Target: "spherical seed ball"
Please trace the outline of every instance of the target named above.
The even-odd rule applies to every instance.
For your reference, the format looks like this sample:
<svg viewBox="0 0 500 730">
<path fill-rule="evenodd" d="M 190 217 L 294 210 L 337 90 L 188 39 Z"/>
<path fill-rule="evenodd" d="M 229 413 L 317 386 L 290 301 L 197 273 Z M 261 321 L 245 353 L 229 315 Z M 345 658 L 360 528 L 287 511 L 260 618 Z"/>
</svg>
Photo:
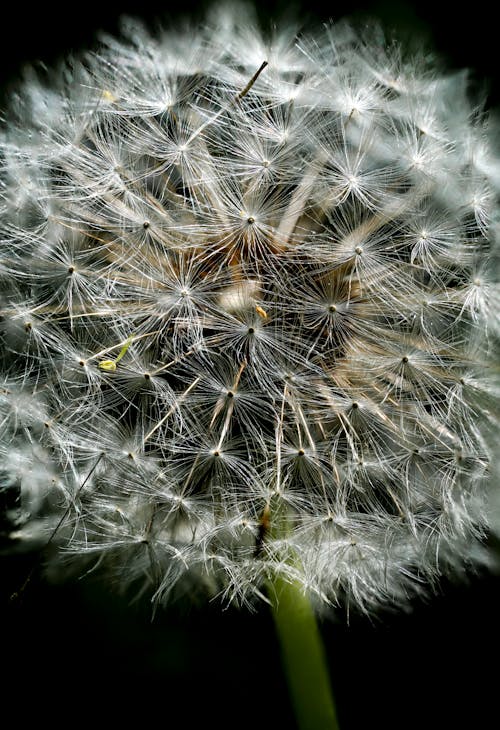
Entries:
<svg viewBox="0 0 500 730">
<path fill-rule="evenodd" d="M 285 26 L 269 34 L 259 28 L 247 8 L 222 8 L 197 29 L 149 32 L 128 20 L 121 39 L 105 38 L 101 48 L 46 79 L 30 78 L 13 99 L 1 135 L 1 434 L 6 486 L 21 489 L 23 506 L 12 539 L 50 541 L 54 559 L 107 568 L 119 584 L 145 590 L 162 604 L 177 590 L 195 589 L 236 602 L 254 601 L 275 575 L 298 583 L 321 605 L 344 603 L 370 610 L 381 604 L 402 602 L 419 587 L 478 558 L 498 459 L 499 232 L 500 159 L 493 147 L 494 130 L 486 113 L 470 104 L 465 74 L 442 74 L 423 57 L 409 60 L 373 26 L 364 37 L 344 22 L 307 34 Z"/>
</svg>

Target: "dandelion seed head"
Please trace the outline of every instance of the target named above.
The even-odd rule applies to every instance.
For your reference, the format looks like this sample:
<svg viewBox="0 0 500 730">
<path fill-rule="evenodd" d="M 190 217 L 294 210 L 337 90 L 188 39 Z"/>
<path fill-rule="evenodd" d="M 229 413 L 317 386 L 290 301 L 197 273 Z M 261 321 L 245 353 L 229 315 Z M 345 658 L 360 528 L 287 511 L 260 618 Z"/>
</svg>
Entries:
<svg viewBox="0 0 500 730">
<path fill-rule="evenodd" d="M 283 23 L 270 32 L 260 27 L 248 6 L 217 6 L 200 26 L 150 32 L 137 21 L 125 20 L 121 38 L 104 37 L 99 48 L 45 81 L 31 71 L 6 113 L 0 139 L 1 487 L 20 491 L 22 505 L 12 520 L 11 543 L 37 546 L 55 529 L 49 548 L 55 565 L 107 569 L 119 585 L 148 594 L 159 604 L 191 588 L 245 605 L 260 599 L 270 575 L 300 583 L 319 606 L 347 604 L 369 612 L 384 604 L 400 604 L 445 573 L 461 571 L 480 556 L 498 469 L 500 299 L 499 234 L 500 159 L 494 150 L 495 122 L 468 101 L 466 74 L 442 74 L 425 57 L 410 59 L 373 24 L 367 34 L 342 21 L 311 32 Z"/>
</svg>

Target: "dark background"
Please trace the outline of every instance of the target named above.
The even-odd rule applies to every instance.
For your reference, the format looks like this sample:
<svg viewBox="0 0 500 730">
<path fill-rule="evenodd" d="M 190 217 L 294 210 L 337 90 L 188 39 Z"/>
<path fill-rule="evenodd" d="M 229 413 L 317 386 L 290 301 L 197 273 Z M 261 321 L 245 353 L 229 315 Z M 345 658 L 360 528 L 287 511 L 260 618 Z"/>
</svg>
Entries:
<svg viewBox="0 0 500 730">
<path fill-rule="evenodd" d="M 484 2 L 460 4 L 449 0 L 351 0 L 330 0 L 326 2 L 319 0 L 255 0 L 259 13 L 264 20 L 278 19 L 282 11 L 295 8 L 299 17 L 321 22 L 331 18 L 376 16 L 404 40 L 423 41 L 436 50 L 451 68 L 470 68 L 475 78 L 481 81 L 489 80 L 491 102 L 497 105 L 500 101 L 498 50 L 498 22 L 494 16 L 494 3 L 488 4 Z M 4 9 L 0 25 L 0 87 L 4 88 L 18 73 L 23 64 L 41 59 L 49 63 L 71 50 L 88 47 L 95 39 L 98 29 L 116 33 L 120 16 L 127 14 L 151 20 L 175 18 L 183 14 L 201 18 L 204 10 L 210 3 L 206 0 L 183 0 L 179 4 L 166 0 L 122 0 L 118 3 L 94 0 L 67 2 L 34 2 L 29 9 L 25 3 L 8 3 L 8 14 Z"/>
<path fill-rule="evenodd" d="M 22 602 L 9 603 L 8 597 L 33 567 L 32 556 L 0 558 L 2 652 L 0 658 L 5 677 L 0 682 L 0 721 L 13 718 L 18 724 L 30 718 L 57 727 L 85 724 L 89 727 L 147 726 L 154 721 L 163 729 L 206 727 L 265 730 L 272 728 L 296 730 L 279 662 L 279 653 L 270 617 L 265 609 L 254 614 L 183 602 L 157 614 L 152 622 L 150 606 L 122 601 L 106 585 L 89 578 L 55 586 L 34 575 Z M 422 728 L 498 728 L 499 576 L 485 571 L 459 584 L 443 581 L 439 594 L 425 601 L 416 601 L 410 613 L 384 613 L 371 620 L 352 614 L 349 626 L 343 613 L 321 623 L 342 730 Z M 490 106 L 500 105 L 497 24 L 484 4 L 459 6 L 433 2 L 333 2 L 327 5 L 311 0 L 297 10 L 317 21 L 349 15 L 378 17 L 403 40 L 433 47 L 450 68 L 469 67 L 476 84 L 488 84 Z M 24 3 L 10 6 L 0 31 L 0 102 L 3 107 L 23 65 L 40 59 L 49 65 L 65 54 L 93 44 L 98 29 L 116 32 L 121 13 L 152 19 L 173 17 L 182 12 L 198 15 L 205 4 L 184 0 L 181 6 L 124 0 L 118 9 L 108 3 L 35 4 L 29 11 Z M 279 18 L 279 11 L 289 3 L 269 2 L 258 7 L 262 16 Z"/>
</svg>

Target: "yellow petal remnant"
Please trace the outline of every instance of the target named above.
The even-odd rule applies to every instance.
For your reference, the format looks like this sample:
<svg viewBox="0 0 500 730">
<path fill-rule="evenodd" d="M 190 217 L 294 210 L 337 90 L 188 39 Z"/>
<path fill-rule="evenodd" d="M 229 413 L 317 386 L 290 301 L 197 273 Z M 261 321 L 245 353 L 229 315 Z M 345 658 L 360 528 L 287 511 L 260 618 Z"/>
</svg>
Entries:
<svg viewBox="0 0 500 730">
<path fill-rule="evenodd" d="M 113 93 L 106 89 L 102 91 L 102 97 L 106 102 L 113 103 L 117 101 L 117 99 L 113 94 Z"/>
<path fill-rule="evenodd" d="M 98 367 L 103 370 L 110 372 L 112 372 L 116 371 L 117 365 L 115 360 L 105 360 L 100 362 L 99 361 Z"/>
<path fill-rule="evenodd" d="M 110 372 L 116 371 L 118 362 L 121 360 L 127 351 L 134 337 L 129 336 L 126 341 L 115 360 L 104 360 L 98 363 L 98 367 L 103 370 Z"/>
</svg>

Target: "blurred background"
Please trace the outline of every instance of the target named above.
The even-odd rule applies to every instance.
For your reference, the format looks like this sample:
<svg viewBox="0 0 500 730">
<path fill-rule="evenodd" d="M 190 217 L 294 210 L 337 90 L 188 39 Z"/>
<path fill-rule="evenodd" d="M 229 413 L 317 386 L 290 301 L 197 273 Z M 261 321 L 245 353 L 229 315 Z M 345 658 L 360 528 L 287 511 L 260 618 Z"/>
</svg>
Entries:
<svg viewBox="0 0 500 730">
<path fill-rule="evenodd" d="M 256 0 L 258 12 L 265 21 L 279 18 L 281 14 L 294 9 L 300 18 L 317 22 L 349 16 L 359 18 L 374 16 L 380 19 L 389 31 L 393 31 L 406 42 L 424 43 L 436 50 L 451 68 L 469 67 L 477 80 L 489 82 L 491 103 L 498 104 L 500 100 L 498 57 L 498 23 L 495 18 L 494 5 L 485 3 L 459 5 L 449 0 L 332 0 Z M 183 15 L 202 18 L 204 9 L 210 4 L 209 0 L 183 0 L 177 4 L 169 0 L 125 0 L 109 2 L 94 0 L 78 3 L 57 1 L 33 3 L 29 10 L 23 3 L 11 3 L 0 27 L 0 86 L 4 89 L 17 75 L 23 64 L 42 59 L 49 64 L 69 51 L 87 47 L 95 41 L 96 31 L 117 32 L 120 15 L 127 14 L 153 21 L 157 19 L 166 20 Z"/>
<path fill-rule="evenodd" d="M 158 721 L 162 728 L 211 726 L 224 730 L 283 728 L 295 730 L 271 618 L 265 608 L 254 614 L 213 605 L 192 605 L 186 600 L 152 617 L 150 605 L 125 602 L 91 576 L 56 586 L 40 578 L 38 568 L 21 602 L 9 602 L 9 595 L 18 588 L 34 565 L 32 555 L 0 557 L 2 664 L 5 679 L 0 683 L 1 713 L 20 722 L 29 718 L 57 727 L 85 723 L 89 728 Z M 500 577 L 496 573 L 482 571 L 459 584 L 443 581 L 438 596 L 416 601 L 409 613 L 385 613 L 371 619 L 339 613 L 321 624 L 342 729 L 465 728 L 497 727 Z M 346 16 L 375 16 L 401 40 L 433 49 L 450 68 L 470 67 L 473 82 L 487 88 L 490 107 L 500 106 L 497 27 L 492 8 L 432 2 L 309 2 L 295 4 L 298 14 L 316 22 Z M 124 0 L 119 5 L 98 2 L 34 4 L 31 9 L 20 3 L 9 6 L 9 17 L 4 17 L 0 33 L 0 108 L 5 104 L 25 64 L 41 61 L 49 65 L 62 56 L 95 43 L 97 29 L 117 33 L 119 16 L 127 13 L 151 21 L 187 14 L 201 17 L 206 4 L 185 0 L 180 4 Z M 290 3 L 269 1 L 258 6 L 263 19 L 277 19 Z"/>
</svg>

